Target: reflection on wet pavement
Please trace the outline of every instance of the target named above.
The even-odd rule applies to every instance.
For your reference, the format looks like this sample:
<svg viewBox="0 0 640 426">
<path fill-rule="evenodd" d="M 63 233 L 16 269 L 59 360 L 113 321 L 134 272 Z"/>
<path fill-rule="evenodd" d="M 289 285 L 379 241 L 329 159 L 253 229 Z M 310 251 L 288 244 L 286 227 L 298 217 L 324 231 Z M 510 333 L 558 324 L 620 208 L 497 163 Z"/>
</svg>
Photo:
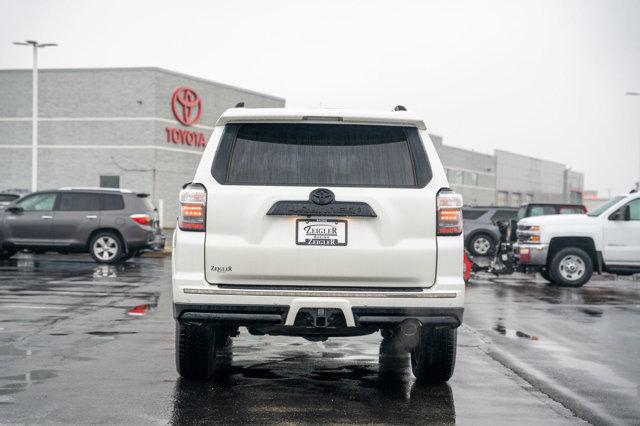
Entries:
<svg viewBox="0 0 640 426">
<path fill-rule="evenodd" d="M 49 379 L 57 377 L 55 370 L 34 370 L 23 374 L 11 376 L 0 377 L 0 396 L 14 394 L 23 391 L 30 386 L 36 384 L 41 383 Z"/>
<path fill-rule="evenodd" d="M 217 354 L 220 367 L 214 381 L 188 382 L 177 378 L 174 362 L 174 324 L 171 312 L 170 259 L 137 258 L 120 265 L 98 266 L 87 256 L 22 255 L 0 265 L 0 423 L 127 424 L 291 423 L 492 424 L 496 423 L 577 424 L 584 418 L 600 423 L 590 408 L 575 402 L 587 400 L 602 412 L 612 412 L 625 423 L 633 423 L 638 395 L 637 320 L 640 284 L 616 281 L 596 282 L 581 289 L 560 289 L 526 276 L 477 280 L 468 286 L 465 325 L 459 331 L 458 355 L 455 375 L 448 385 L 418 386 L 412 377 L 409 356 L 378 334 L 316 342 L 287 337 L 253 336 L 242 329 L 239 337 Z M 571 399 L 544 386 L 557 381 L 580 397 Z M 600 398 L 605 390 L 611 398 Z M 496 352 L 509 355 L 499 359 Z M 544 373 L 533 378 L 532 372 Z"/>
<path fill-rule="evenodd" d="M 408 355 L 404 353 L 398 353 L 393 342 L 381 339 L 378 366 L 369 360 L 365 363 L 346 363 L 341 359 L 322 357 L 317 358 L 307 351 L 291 352 L 283 358 L 283 354 L 274 361 L 245 366 L 225 366 L 214 382 L 192 382 L 178 379 L 174 389 L 174 407 L 171 418 L 173 424 L 205 424 L 214 419 L 220 423 L 257 424 L 280 422 L 325 423 L 362 422 L 421 424 L 428 421 L 443 424 L 454 424 L 456 419 L 453 393 L 449 385 L 417 385 L 412 378 Z"/>
</svg>

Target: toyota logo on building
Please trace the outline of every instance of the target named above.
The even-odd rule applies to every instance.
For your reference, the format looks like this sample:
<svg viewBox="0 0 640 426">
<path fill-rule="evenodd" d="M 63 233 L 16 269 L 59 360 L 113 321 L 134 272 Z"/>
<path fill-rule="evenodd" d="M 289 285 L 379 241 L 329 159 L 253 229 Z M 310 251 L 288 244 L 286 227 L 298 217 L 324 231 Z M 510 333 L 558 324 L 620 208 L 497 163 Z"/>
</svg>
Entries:
<svg viewBox="0 0 640 426">
<path fill-rule="evenodd" d="M 310 193 L 310 201 L 318 205 L 327 205 L 333 202 L 335 198 L 333 192 L 328 189 L 320 188 L 315 190 Z"/>
<path fill-rule="evenodd" d="M 196 123 L 199 119 L 202 113 L 201 98 L 194 90 L 186 86 L 182 86 L 175 90 L 172 97 L 172 110 L 175 117 L 179 122 L 186 126 L 190 126 Z"/>
</svg>

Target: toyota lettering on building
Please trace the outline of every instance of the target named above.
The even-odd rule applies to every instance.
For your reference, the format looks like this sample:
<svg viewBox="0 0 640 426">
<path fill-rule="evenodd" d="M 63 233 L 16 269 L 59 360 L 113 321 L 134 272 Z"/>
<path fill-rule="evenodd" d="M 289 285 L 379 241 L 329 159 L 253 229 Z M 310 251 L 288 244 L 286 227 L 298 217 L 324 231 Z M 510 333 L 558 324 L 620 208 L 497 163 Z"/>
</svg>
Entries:
<svg viewBox="0 0 640 426">
<path fill-rule="evenodd" d="M 184 126 L 193 126 L 198 122 L 202 114 L 202 100 L 195 90 L 187 86 L 181 86 L 174 91 L 171 100 L 171 106 L 174 117 Z M 204 133 L 197 131 L 186 129 L 171 127 L 165 127 L 167 142 L 177 144 L 200 147 L 206 147 L 206 141 Z"/>
</svg>

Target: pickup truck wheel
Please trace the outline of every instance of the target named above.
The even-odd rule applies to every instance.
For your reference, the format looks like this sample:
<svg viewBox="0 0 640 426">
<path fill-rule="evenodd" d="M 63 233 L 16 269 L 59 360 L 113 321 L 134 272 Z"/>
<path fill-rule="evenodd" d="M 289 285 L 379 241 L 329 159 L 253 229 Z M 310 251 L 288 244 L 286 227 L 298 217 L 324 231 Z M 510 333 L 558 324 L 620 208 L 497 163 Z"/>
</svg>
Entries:
<svg viewBox="0 0 640 426">
<path fill-rule="evenodd" d="M 593 265 L 592 260 L 588 253 L 581 248 L 573 247 L 569 247 L 561 250 L 554 255 L 549 268 L 549 272 L 552 282 L 560 286 L 575 287 L 580 287 L 589 281 L 593 272 Z"/>
<path fill-rule="evenodd" d="M 469 242 L 469 249 L 474 255 L 483 256 L 488 256 L 493 254 L 495 250 L 495 243 L 492 237 L 485 233 L 478 233 L 471 238 Z"/>
<path fill-rule="evenodd" d="M 454 370 L 455 364 L 457 337 L 457 329 L 446 327 L 422 327 L 420 342 L 411 353 L 411 364 L 413 373 L 418 383 L 445 383 L 452 375 Z"/>
<path fill-rule="evenodd" d="M 212 325 L 206 324 L 184 324 L 177 322 L 176 325 L 175 346 L 176 366 L 178 374 L 185 379 L 202 380 L 210 378 L 215 370 L 217 348 L 215 334 L 215 329 Z"/>
</svg>

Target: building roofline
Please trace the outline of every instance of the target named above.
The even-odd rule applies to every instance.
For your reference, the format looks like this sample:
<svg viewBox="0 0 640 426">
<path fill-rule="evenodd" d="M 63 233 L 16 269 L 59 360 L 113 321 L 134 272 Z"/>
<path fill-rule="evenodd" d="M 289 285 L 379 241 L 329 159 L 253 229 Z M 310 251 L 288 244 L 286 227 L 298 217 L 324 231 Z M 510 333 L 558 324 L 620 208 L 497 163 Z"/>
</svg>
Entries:
<svg viewBox="0 0 640 426">
<path fill-rule="evenodd" d="M 159 67 L 91 67 L 87 68 L 39 68 L 37 72 L 78 72 L 101 71 L 151 71 L 160 72 L 171 75 L 188 78 L 200 81 L 205 83 L 212 84 L 223 87 L 250 93 L 256 95 L 270 98 L 276 100 L 286 101 L 286 99 L 281 97 L 257 91 L 215 81 L 204 78 Z M 20 68 L 22 69 L 0 69 L 0 72 L 32 72 L 32 69 Z"/>
<path fill-rule="evenodd" d="M 542 161 L 555 164 L 557 165 L 561 165 L 566 171 L 566 169 L 570 169 L 570 167 L 563 163 L 556 161 L 549 160 L 529 155 L 501 149 L 494 149 L 494 154 L 497 158 L 499 152 L 515 155 L 523 157 L 527 157 L 531 159 Z"/>
</svg>

